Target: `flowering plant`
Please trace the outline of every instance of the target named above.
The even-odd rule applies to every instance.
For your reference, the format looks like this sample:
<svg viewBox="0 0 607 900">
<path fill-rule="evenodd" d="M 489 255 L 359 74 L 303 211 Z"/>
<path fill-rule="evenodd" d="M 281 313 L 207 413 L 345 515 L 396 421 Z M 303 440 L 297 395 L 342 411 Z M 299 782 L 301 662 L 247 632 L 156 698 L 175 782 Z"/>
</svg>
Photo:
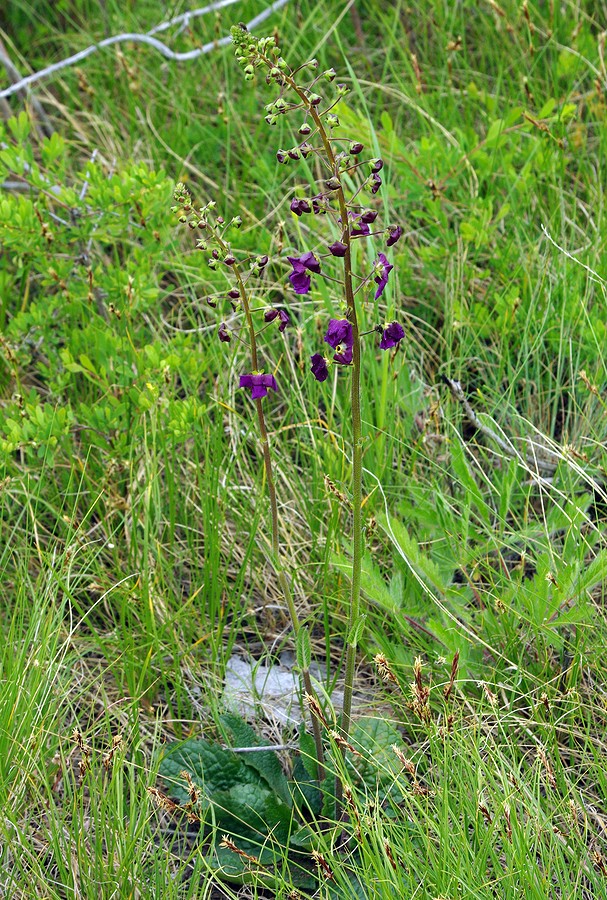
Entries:
<svg viewBox="0 0 607 900">
<path fill-rule="evenodd" d="M 361 416 L 362 337 L 376 333 L 380 335 L 379 350 L 396 348 L 405 335 L 401 323 L 380 321 L 377 312 L 375 326 L 370 332 L 360 333 L 360 311 L 364 301 L 378 302 L 388 285 L 393 265 L 382 250 L 361 274 L 353 271 L 353 242 L 380 239 L 387 250 L 402 237 L 402 227 L 390 224 L 384 229 L 377 229 L 378 211 L 371 205 L 382 184 L 383 160 L 365 157 L 363 143 L 340 136 L 340 119 L 334 110 L 348 90 L 345 84 L 337 83 L 335 69 L 319 72 L 316 59 L 293 70 L 283 58 L 273 37 L 257 39 L 240 25 L 231 29 L 237 57 L 249 81 L 258 69 L 265 73 L 266 82 L 275 87 L 279 96 L 266 106 L 266 121 L 271 127 L 284 115 L 299 115 L 298 136 L 302 139 L 291 149 L 277 149 L 276 158 L 282 166 L 314 155 L 323 174 L 314 196 L 294 198 L 289 206 L 295 217 L 310 216 L 323 222 L 322 232 L 331 231 L 331 243 L 323 233 L 324 247 L 300 248 L 299 255 L 287 255 L 289 290 L 300 296 L 310 295 L 319 279 L 329 277 L 340 289 L 336 318 L 330 318 L 323 341 L 332 349 L 328 354 L 311 353 L 311 374 L 319 383 L 327 380 L 333 365 L 348 371 L 350 378 L 352 445 L 351 476 L 352 524 L 352 572 L 347 639 L 343 711 L 336 743 L 345 754 L 350 731 L 356 647 L 362 623 L 360 601 L 363 542 L 362 508 L 363 438 Z M 228 222 L 214 214 L 214 202 L 194 211 L 188 190 L 180 183 L 175 191 L 176 208 L 180 221 L 203 233 L 197 246 L 208 255 L 209 267 L 223 269 L 231 285 L 225 296 L 240 316 L 251 354 L 251 371 L 240 375 L 240 387 L 251 391 L 256 410 L 272 518 L 272 560 L 293 624 L 299 665 L 310 706 L 315 737 L 319 780 L 324 777 L 323 744 L 320 726 L 323 717 L 310 678 L 310 643 L 307 629 L 301 625 L 291 593 L 290 582 L 281 561 L 278 507 L 263 401 L 270 391 L 279 391 L 279 383 L 274 372 L 265 371 L 258 346 L 260 329 L 256 326 L 251 287 L 270 263 L 268 256 L 242 257 L 232 246 L 229 234 L 243 223 L 238 215 Z M 273 307 L 263 310 L 264 325 L 277 320 L 279 330 L 284 333 L 291 320 L 287 311 Z M 225 322 L 219 324 L 218 338 L 228 343 L 233 335 Z M 321 83 L 334 84 L 333 96 L 325 100 L 319 92 Z M 341 805 L 342 787 L 338 777 L 335 788 L 337 805 Z M 218 298 L 210 298 L 210 305 L 216 305 Z"/>
</svg>

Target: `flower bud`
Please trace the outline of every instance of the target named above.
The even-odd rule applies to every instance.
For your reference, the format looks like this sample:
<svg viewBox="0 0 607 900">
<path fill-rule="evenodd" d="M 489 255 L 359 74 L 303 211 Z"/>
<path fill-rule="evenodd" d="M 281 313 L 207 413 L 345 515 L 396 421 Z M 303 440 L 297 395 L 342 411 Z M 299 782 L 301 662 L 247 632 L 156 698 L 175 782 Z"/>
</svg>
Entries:
<svg viewBox="0 0 607 900">
<path fill-rule="evenodd" d="M 346 85 L 342 83 L 337 85 L 337 92 L 339 97 L 345 96 L 348 92 L 349 94 L 349 89 Z"/>
<path fill-rule="evenodd" d="M 328 114 L 325 119 L 327 126 L 332 128 L 339 126 L 340 122 L 338 116 L 334 114 Z"/>
<path fill-rule="evenodd" d="M 382 169 L 384 164 L 382 159 L 378 158 L 375 158 L 369 161 L 369 165 L 372 173 L 378 173 Z"/>
<path fill-rule="evenodd" d="M 179 223 L 184 224 L 187 222 L 187 216 L 185 215 L 180 215 L 178 218 Z"/>
<path fill-rule="evenodd" d="M 306 62 L 306 67 L 313 69 L 317 69 L 319 65 L 318 60 L 314 58 L 307 63 Z"/>
<path fill-rule="evenodd" d="M 229 330 L 227 327 L 226 323 L 221 323 L 218 329 L 218 334 L 220 341 L 225 342 L 231 342 L 231 335 Z"/>
<path fill-rule="evenodd" d="M 203 240 L 198 240 L 196 244 L 196 248 L 203 251 L 206 251 L 208 247 L 207 243 Z"/>
<path fill-rule="evenodd" d="M 286 150 L 279 149 L 276 154 L 277 161 L 281 164 L 286 164 L 288 161 L 288 155 Z"/>
<path fill-rule="evenodd" d="M 336 71 L 333 67 L 323 72 L 322 77 L 326 80 L 330 82 L 331 82 L 335 79 L 336 75 Z"/>
<path fill-rule="evenodd" d="M 341 183 L 338 177 L 332 176 L 334 177 L 329 178 L 325 183 L 329 190 L 336 190 L 341 187 Z"/>
<path fill-rule="evenodd" d="M 373 173 L 370 177 L 367 182 L 367 186 L 370 191 L 373 195 L 377 194 L 382 183 L 381 177 L 377 174 Z"/>
<path fill-rule="evenodd" d="M 334 256 L 339 258 L 343 258 L 347 251 L 347 245 L 340 241 L 336 241 L 328 247 L 329 252 Z"/>
<path fill-rule="evenodd" d="M 312 129 L 310 125 L 307 123 L 303 123 L 298 130 L 299 134 L 303 136 L 307 136 L 311 133 Z"/>
<path fill-rule="evenodd" d="M 288 109 L 288 105 L 283 98 L 279 98 L 275 101 L 274 106 L 275 110 L 281 113 Z"/>
<path fill-rule="evenodd" d="M 215 260 L 219 259 L 219 252 L 217 249 L 213 249 L 212 252 L 212 256 Z"/>
<path fill-rule="evenodd" d="M 360 216 L 361 221 L 367 224 L 371 224 L 377 219 L 378 213 L 376 210 L 364 210 Z"/>
<path fill-rule="evenodd" d="M 223 260 L 224 264 L 228 266 L 233 266 L 236 262 L 236 258 L 231 254 L 229 254 L 225 256 Z"/>
<path fill-rule="evenodd" d="M 387 238 L 386 242 L 388 247 L 393 246 L 399 240 L 402 235 L 403 231 L 401 225 L 391 226 L 386 230 L 385 235 Z"/>
<path fill-rule="evenodd" d="M 217 267 L 217 260 L 212 257 L 208 259 L 208 264 L 209 268 L 214 269 L 218 268 Z"/>
<path fill-rule="evenodd" d="M 311 208 L 309 202 L 305 199 L 294 198 L 291 202 L 290 207 L 291 211 L 298 217 L 305 213 L 311 213 Z"/>
<path fill-rule="evenodd" d="M 364 149 L 364 145 L 360 142 L 351 142 L 349 149 L 349 153 L 353 155 L 357 155 L 361 153 Z"/>
<path fill-rule="evenodd" d="M 306 159 L 313 151 L 312 145 L 307 142 L 303 142 L 299 148 L 302 158 Z"/>
<path fill-rule="evenodd" d="M 228 226 L 229 227 L 234 227 L 238 229 L 242 226 L 242 218 L 240 215 L 236 215 L 238 216 L 233 217 Z"/>
<path fill-rule="evenodd" d="M 210 296 L 209 295 L 206 299 L 206 301 L 207 305 L 212 308 L 216 308 L 217 306 L 217 302 L 215 298 Z"/>
<path fill-rule="evenodd" d="M 314 106 L 318 106 L 322 101 L 322 97 L 317 94 L 313 93 L 309 95 L 308 99 L 311 105 Z"/>
<path fill-rule="evenodd" d="M 299 147 L 296 147 L 289 150 L 288 153 L 289 158 L 293 160 L 297 160 L 301 158 L 301 151 Z"/>
<path fill-rule="evenodd" d="M 234 288 L 229 291 L 228 290 L 227 297 L 231 300 L 236 300 L 240 299 L 240 293 L 238 289 Z"/>
<path fill-rule="evenodd" d="M 265 118 L 266 123 L 271 126 L 275 125 L 277 121 L 277 117 L 274 115 L 266 115 Z"/>
</svg>

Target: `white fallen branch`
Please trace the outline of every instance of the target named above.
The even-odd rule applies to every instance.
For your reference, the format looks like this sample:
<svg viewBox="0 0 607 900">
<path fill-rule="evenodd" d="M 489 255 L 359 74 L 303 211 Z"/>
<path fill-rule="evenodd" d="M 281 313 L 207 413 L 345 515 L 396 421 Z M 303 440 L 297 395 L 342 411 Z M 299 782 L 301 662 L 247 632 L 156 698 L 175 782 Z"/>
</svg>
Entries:
<svg viewBox="0 0 607 900">
<path fill-rule="evenodd" d="M 136 33 L 124 33 L 107 38 L 22 79 L 6 88 L 0 92 L 0 99 L 10 96 L 56 72 L 82 61 L 92 54 L 103 48 L 125 42 L 143 43 L 157 50 L 164 57 L 173 61 L 191 61 L 220 47 L 231 43 L 232 39 L 230 35 L 209 42 L 196 49 L 185 52 L 175 52 L 153 36 L 175 24 L 237 2 L 237 0 L 217 0 L 217 2 L 177 17 L 169 22 L 162 23 L 146 34 Z M 277 0 L 246 24 L 250 31 L 289 2 L 289 0 Z"/>
</svg>

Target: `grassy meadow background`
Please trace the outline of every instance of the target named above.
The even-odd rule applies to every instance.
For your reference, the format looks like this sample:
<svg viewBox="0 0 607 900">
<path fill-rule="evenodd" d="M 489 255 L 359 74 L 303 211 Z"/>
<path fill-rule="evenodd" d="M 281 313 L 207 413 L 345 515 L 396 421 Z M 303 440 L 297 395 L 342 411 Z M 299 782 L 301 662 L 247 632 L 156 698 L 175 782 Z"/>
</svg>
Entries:
<svg viewBox="0 0 607 900">
<path fill-rule="evenodd" d="M 329 226 L 289 212 L 296 187 L 319 177 L 312 166 L 280 167 L 274 152 L 295 142 L 292 119 L 267 128 L 262 107 L 273 98 L 262 79 L 246 85 L 229 46 L 179 64 L 138 43 L 104 49 L 33 87 L 44 118 L 23 97 L 6 100 L 0 143 L 0 896 L 15 898 L 145 898 L 294 897 L 294 887 L 277 863 L 271 884 L 253 870 L 238 881 L 225 881 L 193 829 L 151 802 L 163 743 L 204 735 L 223 740 L 219 719 L 226 662 L 237 651 L 268 663 L 292 647 L 287 614 L 269 563 L 269 522 L 250 398 L 236 386 L 247 365 L 246 348 L 217 341 L 217 325 L 232 313 L 204 302 L 220 282 L 170 211 L 174 183 L 183 179 L 200 205 L 214 198 L 224 217 L 243 216 L 239 246 L 271 256 L 271 297 L 290 310 L 293 326 L 268 342 L 281 390 L 265 401 L 277 469 L 282 531 L 299 610 L 312 626 L 316 659 L 330 662 L 327 691 L 337 688 L 348 612 L 349 513 L 324 480 L 348 492 L 349 412 L 345 377 L 317 384 L 308 370 L 336 301 L 326 282 L 305 302 L 287 289 L 285 256 L 332 241 Z M 604 587 L 607 574 L 607 224 L 607 137 L 606 4 L 595 2 L 293 0 L 259 26 L 257 34 L 274 33 L 293 67 L 315 56 L 353 89 L 338 110 L 344 130 L 386 161 L 377 206 L 386 221 L 403 225 L 381 314 L 404 323 L 406 339 L 391 357 L 367 345 L 364 365 L 365 515 L 369 521 L 363 585 L 367 617 L 357 679 L 360 717 L 382 717 L 397 729 L 412 765 L 386 770 L 401 793 L 365 790 L 352 774 L 354 831 L 343 847 L 337 829 L 317 835 L 317 846 L 332 870 L 299 896 L 391 898 L 607 898 L 607 624 Z M 183 1 L 11 0 L 0 16 L 0 40 L 23 75 L 119 32 L 144 32 L 189 8 Z M 245 0 L 157 35 L 175 50 L 190 51 L 262 11 L 262 2 Z M 415 658 L 430 691 L 427 715 L 412 707 Z M 371 661 L 382 652 L 397 680 L 383 685 Z M 256 729 L 277 744 L 293 737 L 259 719 Z M 446 692 L 455 653 L 460 663 L 452 690 Z M 444 379 L 461 383 L 459 400 Z"/>
</svg>

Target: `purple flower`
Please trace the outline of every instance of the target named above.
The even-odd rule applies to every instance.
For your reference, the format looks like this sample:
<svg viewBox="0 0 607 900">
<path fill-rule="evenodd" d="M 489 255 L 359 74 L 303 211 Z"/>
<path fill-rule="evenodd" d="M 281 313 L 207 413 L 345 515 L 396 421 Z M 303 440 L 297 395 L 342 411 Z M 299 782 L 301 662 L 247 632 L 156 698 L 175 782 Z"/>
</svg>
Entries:
<svg viewBox="0 0 607 900">
<path fill-rule="evenodd" d="M 279 330 L 282 334 L 291 321 L 287 311 L 270 308 L 265 311 L 264 316 L 264 321 L 269 322 L 274 321 L 278 316 L 279 322 Z"/>
<path fill-rule="evenodd" d="M 304 213 L 311 213 L 311 207 L 307 199 L 300 199 L 294 198 L 291 202 L 290 207 L 291 211 L 295 213 L 296 216 L 300 217 Z"/>
<path fill-rule="evenodd" d="M 328 247 L 329 252 L 336 257 L 344 257 L 346 253 L 347 249 L 347 245 L 340 241 L 336 241 Z"/>
<path fill-rule="evenodd" d="M 368 182 L 370 191 L 373 195 L 377 194 L 382 183 L 382 179 L 378 174 L 374 173 L 370 177 Z"/>
<path fill-rule="evenodd" d="M 225 342 L 231 342 L 231 333 L 227 327 L 226 323 L 221 323 L 218 329 L 218 334 L 220 341 Z"/>
<path fill-rule="evenodd" d="M 322 382 L 328 378 L 328 369 L 327 360 L 320 354 L 315 354 L 311 356 L 311 370 L 317 381 Z"/>
<path fill-rule="evenodd" d="M 405 333 L 403 328 L 398 322 L 393 322 L 383 327 L 382 332 L 382 336 L 380 344 L 380 349 L 385 350 L 395 346 L 404 338 Z"/>
<path fill-rule="evenodd" d="M 351 236 L 370 235 L 370 228 L 368 224 L 358 220 L 352 224 L 351 231 Z"/>
<path fill-rule="evenodd" d="M 388 229 L 387 247 L 394 246 L 402 235 L 403 231 L 401 225 L 391 226 Z"/>
<path fill-rule="evenodd" d="M 293 268 L 293 270 L 288 277 L 296 293 L 301 295 L 309 293 L 311 283 L 311 279 L 306 270 L 316 273 L 320 273 L 320 263 L 311 251 L 305 253 L 300 257 L 287 257 Z"/>
<path fill-rule="evenodd" d="M 346 319 L 331 319 L 324 339 L 336 352 L 333 358 L 335 362 L 345 365 L 349 365 L 352 361 L 353 355 L 353 336 L 351 323 Z"/>
<path fill-rule="evenodd" d="M 384 164 L 382 159 L 378 158 L 370 160 L 371 171 L 373 174 L 378 173 L 382 169 Z"/>
<path fill-rule="evenodd" d="M 258 373 L 256 374 L 246 374 L 240 376 L 240 388 L 251 388 L 251 395 L 252 399 L 257 399 L 266 396 L 269 388 L 277 392 L 278 388 L 274 375 Z"/>
<path fill-rule="evenodd" d="M 378 213 L 376 210 L 365 210 L 360 214 L 360 218 L 362 222 L 366 223 L 371 224 L 377 219 Z"/>
<path fill-rule="evenodd" d="M 390 272 L 393 268 L 393 265 L 389 263 L 385 254 L 379 252 L 377 260 L 375 264 L 375 273 L 374 280 L 378 285 L 375 295 L 376 300 L 381 296 L 388 282 L 388 277 Z"/>
</svg>

